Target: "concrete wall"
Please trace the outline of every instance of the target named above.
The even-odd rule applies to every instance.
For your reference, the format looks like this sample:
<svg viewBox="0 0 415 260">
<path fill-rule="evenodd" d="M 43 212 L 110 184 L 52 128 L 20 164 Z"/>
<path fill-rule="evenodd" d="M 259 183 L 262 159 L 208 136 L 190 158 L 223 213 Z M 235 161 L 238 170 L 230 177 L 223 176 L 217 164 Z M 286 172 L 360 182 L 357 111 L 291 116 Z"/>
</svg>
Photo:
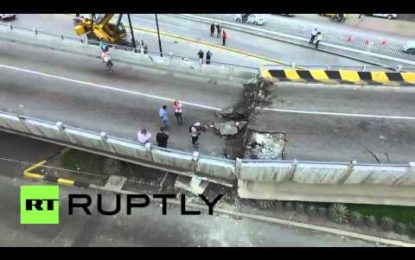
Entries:
<svg viewBox="0 0 415 260">
<path fill-rule="evenodd" d="M 304 184 L 338 184 L 346 175 L 348 171 L 349 167 L 348 165 L 324 164 L 299 163 L 296 168 L 293 177 L 293 182 Z"/>
</svg>

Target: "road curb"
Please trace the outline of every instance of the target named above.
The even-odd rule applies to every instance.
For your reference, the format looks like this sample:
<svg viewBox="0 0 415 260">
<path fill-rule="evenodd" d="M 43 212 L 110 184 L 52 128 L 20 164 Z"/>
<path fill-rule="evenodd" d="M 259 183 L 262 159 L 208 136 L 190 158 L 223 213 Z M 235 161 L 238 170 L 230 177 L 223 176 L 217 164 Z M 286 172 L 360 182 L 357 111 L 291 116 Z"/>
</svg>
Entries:
<svg viewBox="0 0 415 260">
<path fill-rule="evenodd" d="M 80 187 L 89 188 L 91 184 L 75 180 L 76 179 L 61 178 L 57 176 L 49 175 L 45 175 L 31 172 L 37 169 L 42 167 L 47 161 L 43 160 L 24 170 L 23 174 L 24 178 L 29 179 L 40 181 L 45 181 L 62 185 L 69 186 L 75 186 Z"/>
</svg>

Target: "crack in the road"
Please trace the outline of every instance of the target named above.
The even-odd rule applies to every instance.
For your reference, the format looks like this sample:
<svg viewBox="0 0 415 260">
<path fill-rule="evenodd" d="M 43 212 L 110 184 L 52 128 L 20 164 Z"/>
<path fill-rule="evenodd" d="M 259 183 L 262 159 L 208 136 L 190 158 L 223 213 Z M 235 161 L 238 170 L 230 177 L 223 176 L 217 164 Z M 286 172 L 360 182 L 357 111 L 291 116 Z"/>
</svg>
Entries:
<svg viewBox="0 0 415 260">
<path fill-rule="evenodd" d="M 249 124 L 250 121 L 254 120 L 255 108 L 258 106 L 268 103 L 268 97 L 273 83 L 259 78 L 257 82 L 244 84 L 243 92 L 240 99 L 232 108 L 228 108 L 218 113 L 223 119 L 245 121 Z M 248 127 L 243 127 L 237 134 L 226 139 L 226 146 L 224 154 L 226 158 L 234 159 L 239 158 L 244 158 L 245 152 L 245 148 L 250 137 L 248 133 Z"/>
</svg>

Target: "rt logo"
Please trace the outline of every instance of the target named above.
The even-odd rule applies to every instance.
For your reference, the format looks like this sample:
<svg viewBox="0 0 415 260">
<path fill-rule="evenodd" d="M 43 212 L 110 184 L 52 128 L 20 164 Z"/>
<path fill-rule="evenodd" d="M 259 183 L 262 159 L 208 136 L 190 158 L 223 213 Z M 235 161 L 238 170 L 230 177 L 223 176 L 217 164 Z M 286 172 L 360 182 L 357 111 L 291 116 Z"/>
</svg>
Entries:
<svg viewBox="0 0 415 260">
<path fill-rule="evenodd" d="M 20 224 L 59 224 L 59 186 L 33 185 L 26 186 L 20 186 Z"/>
</svg>

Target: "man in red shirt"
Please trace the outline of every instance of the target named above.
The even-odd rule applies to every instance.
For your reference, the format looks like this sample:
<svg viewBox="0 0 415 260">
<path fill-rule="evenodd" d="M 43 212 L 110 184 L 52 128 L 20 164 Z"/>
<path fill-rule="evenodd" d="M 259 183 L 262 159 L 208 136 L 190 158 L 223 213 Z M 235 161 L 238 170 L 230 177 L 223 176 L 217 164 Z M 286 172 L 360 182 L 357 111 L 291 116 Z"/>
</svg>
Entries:
<svg viewBox="0 0 415 260">
<path fill-rule="evenodd" d="M 222 38 L 223 44 L 221 45 L 225 46 L 227 37 L 227 35 L 225 31 L 226 30 L 222 30 Z"/>
</svg>

